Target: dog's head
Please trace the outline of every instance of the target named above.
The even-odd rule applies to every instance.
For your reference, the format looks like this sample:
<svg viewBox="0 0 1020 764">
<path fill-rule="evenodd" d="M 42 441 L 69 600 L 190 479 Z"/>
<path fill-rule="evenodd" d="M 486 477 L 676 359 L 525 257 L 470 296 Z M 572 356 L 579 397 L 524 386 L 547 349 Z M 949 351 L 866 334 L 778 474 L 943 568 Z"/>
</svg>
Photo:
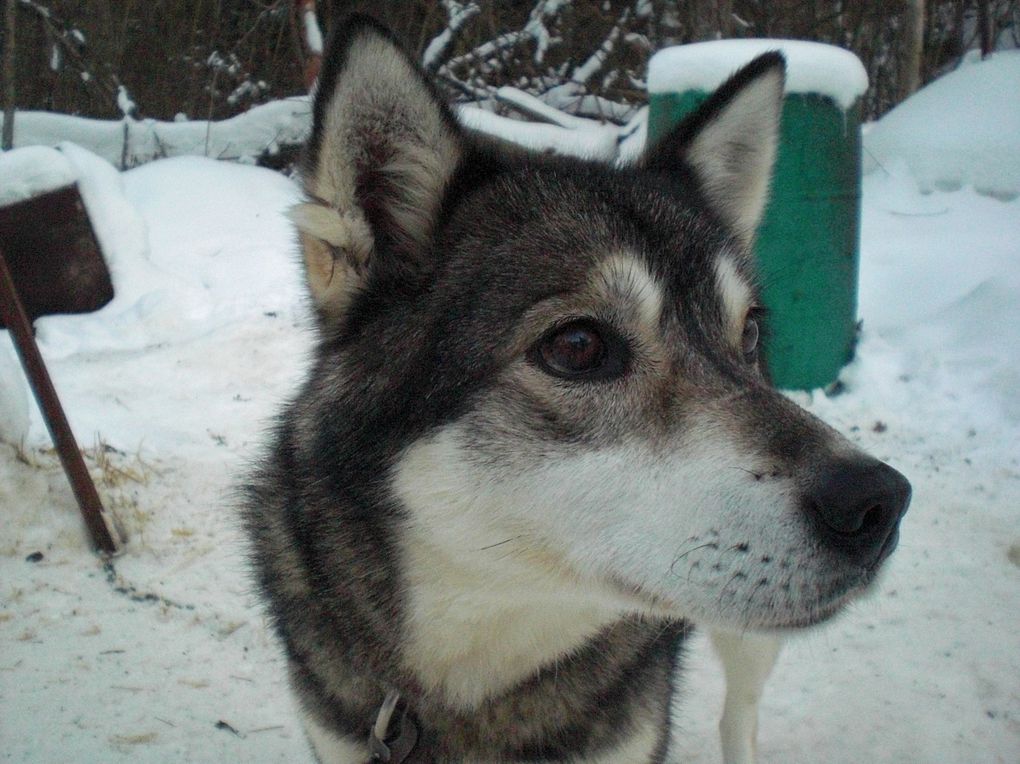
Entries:
<svg viewBox="0 0 1020 764">
<path fill-rule="evenodd" d="M 462 550 L 465 564 L 523 554 L 606 598 L 730 628 L 782 628 L 818 623 L 867 586 L 896 543 L 898 522 L 909 502 L 910 484 L 895 470 L 871 458 L 770 387 L 758 359 L 764 316 L 755 281 L 750 245 L 766 201 L 784 85 L 784 60 L 768 53 L 744 67 L 634 167 L 622 169 L 505 149 L 462 131 L 427 79 L 385 32 L 367 20 L 355 20 L 341 31 L 320 80 L 305 178 L 308 201 L 294 211 L 322 337 L 303 421 L 325 473 L 315 478 L 363 512 L 385 512 L 441 548 Z"/>
</svg>

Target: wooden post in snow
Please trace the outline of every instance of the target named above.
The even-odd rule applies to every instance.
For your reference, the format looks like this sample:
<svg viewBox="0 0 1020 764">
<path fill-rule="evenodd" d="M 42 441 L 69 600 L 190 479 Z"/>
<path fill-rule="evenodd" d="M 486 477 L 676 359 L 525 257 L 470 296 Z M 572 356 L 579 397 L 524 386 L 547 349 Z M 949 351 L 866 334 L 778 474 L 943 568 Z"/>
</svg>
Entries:
<svg viewBox="0 0 1020 764">
<path fill-rule="evenodd" d="M 35 397 L 39 405 L 86 525 L 96 547 L 104 554 L 115 554 L 118 548 L 114 535 L 107 523 L 100 498 L 86 466 L 34 338 L 31 324 L 20 299 L 2 249 L 0 249 L 0 316 L 11 333 L 17 351 Z"/>
<path fill-rule="evenodd" d="M 36 194 L 27 199 L 0 206 L 0 327 L 9 330 L 23 368 L 52 439 L 93 543 L 103 554 L 115 554 L 122 540 L 112 517 L 105 512 L 35 340 L 31 321 L 36 317 L 56 313 L 78 313 L 96 310 L 110 301 L 114 292 L 112 282 L 77 186 L 71 185 Z"/>
</svg>

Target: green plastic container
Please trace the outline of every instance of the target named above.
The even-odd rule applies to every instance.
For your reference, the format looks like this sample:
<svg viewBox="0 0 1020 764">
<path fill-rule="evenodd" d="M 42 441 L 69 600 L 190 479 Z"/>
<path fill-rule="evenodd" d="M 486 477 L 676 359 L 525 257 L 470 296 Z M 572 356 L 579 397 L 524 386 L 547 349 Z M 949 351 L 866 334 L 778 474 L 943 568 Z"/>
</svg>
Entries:
<svg viewBox="0 0 1020 764">
<path fill-rule="evenodd" d="M 853 355 L 856 337 L 861 179 L 860 99 L 845 107 L 829 94 L 791 91 L 789 83 L 782 114 L 780 146 L 768 205 L 755 247 L 766 306 L 770 312 L 770 337 L 764 352 L 776 386 L 788 389 L 811 389 L 830 385 Z M 658 140 L 709 96 L 703 89 L 680 92 L 651 92 L 648 143 Z M 788 82 L 796 85 L 797 56 L 788 55 Z M 769 49 L 781 48 L 790 43 L 760 41 Z M 731 72 L 754 56 L 732 62 Z M 698 48 L 717 44 L 701 43 Z M 835 49 L 843 57 L 847 52 Z"/>
</svg>

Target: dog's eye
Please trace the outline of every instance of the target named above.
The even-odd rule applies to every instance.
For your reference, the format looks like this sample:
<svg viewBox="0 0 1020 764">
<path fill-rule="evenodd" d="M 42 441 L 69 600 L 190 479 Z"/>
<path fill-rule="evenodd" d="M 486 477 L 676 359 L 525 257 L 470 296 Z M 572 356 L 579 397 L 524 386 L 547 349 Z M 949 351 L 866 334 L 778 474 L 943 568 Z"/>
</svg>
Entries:
<svg viewBox="0 0 1020 764">
<path fill-rule="evenodd" d="M 741 340 L 741 350 L 745 358 L 750 362 L 756 358 L 760 333 L 758 321 L 757 310 L 751 309 L 745 319 Z"/>
<path fill-rule="evenodd" d="M 577 319 L 553 328 L 542 337 L 530 353 L 531 357 L 545 372 L 557 377 L 580 379 L 603 379 L 619 375 L 624 369 L 626 358 L 626 344 L 609 329 L 590 319 Z"/>
</svg>

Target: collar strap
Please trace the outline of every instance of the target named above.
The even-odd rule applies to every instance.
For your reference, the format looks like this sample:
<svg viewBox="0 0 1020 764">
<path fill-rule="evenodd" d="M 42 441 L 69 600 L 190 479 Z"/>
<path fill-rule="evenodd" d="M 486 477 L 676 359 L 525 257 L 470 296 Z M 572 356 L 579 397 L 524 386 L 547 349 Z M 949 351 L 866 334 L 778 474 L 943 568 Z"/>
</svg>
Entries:
<svg viewBox="0 0 1020 764">
<path fill-rule="evenodd" d="M 385 764 L 403 764 L 417 743 L 419 733 L 417 726 L 408 712 L 406 703 L 400 704 L 400 693 L 390 689 L 380 707 L 369 737 L 370 764 L 381 762 Z M 398 705 L 403 706 L 398 713 Z"/>
</svg>

